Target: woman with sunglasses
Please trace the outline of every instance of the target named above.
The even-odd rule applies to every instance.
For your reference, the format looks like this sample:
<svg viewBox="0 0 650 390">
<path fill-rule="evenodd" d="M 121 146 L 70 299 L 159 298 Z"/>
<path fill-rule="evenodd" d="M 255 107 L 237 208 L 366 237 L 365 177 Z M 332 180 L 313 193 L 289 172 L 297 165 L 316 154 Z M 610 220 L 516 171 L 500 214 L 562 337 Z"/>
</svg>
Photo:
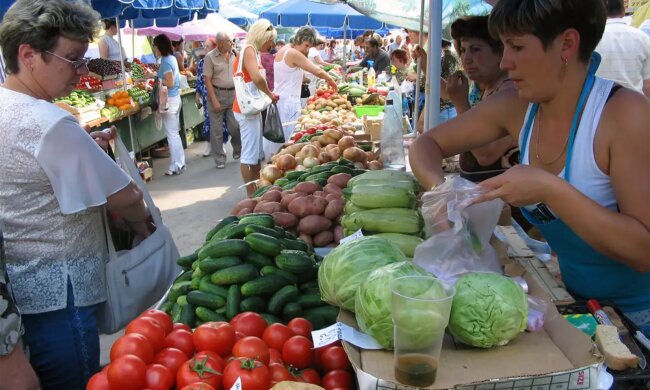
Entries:
<svg viewBox="0 0 650 390">
<path fill-rule="evenodd" d="M 52 99 L 69 95 L 82 76 L 89 73 L 83 55 L 98 32 L 99 14 L 83 1 L 55 0 L 17 0 L 7 12 L 0 26 L 0 47 L 6 62 L 7 79 L 0 89 L 0 218 L 3 222 L 8 275 L 25 329 L 25 340 L 29 349 L 31 363 L 44 389 L 83 389 L 91 376 L 99 370 L 99 337 L 95 314 L 98 305 L 106 299 L 104 266 L 107 250 L 102 217 L 106 210 L 119 215 L 136 232 L 146 237 L 149 233 L 149 213 L 142 200 L 142 192 L 103 150 L 110 136 L 101 132 L 88 134 L 72 115 L 52 103 Z"/>
</svg>

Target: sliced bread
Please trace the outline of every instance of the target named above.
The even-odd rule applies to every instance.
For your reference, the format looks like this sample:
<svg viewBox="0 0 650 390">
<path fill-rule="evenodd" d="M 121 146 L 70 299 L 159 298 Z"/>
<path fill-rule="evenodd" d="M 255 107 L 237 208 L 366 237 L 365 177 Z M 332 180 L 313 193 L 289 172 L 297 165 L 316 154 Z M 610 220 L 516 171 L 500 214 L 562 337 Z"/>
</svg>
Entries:
<svg viewBox="0 0 650 390">
<path fill-rule="evenodd" d="M 606 325 L 597 325 L 596 333 L 595 337 L 598 348 L 605 358 L 606 365 L 611 369 L 618 371 L 636 367 L 639 361 L 639 357 L 631 353 L 627 346 L 621 342 L 616 326 Z"/>
</svg>

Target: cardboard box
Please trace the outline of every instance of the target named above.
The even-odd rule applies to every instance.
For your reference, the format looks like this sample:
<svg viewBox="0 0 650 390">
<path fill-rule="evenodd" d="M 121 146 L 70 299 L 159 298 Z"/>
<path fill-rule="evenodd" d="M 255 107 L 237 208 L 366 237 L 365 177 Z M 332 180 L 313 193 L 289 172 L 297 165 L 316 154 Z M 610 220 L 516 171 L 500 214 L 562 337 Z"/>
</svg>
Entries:
<svg viewBox="0 0 650 390">
<path fill-rule="evenodd" d="M 383 122 L 383 114 L 382 116 L 372 117 L 364 116 L 363 118 L 364 128 L 364 132 L 370 135 L 372 141 L 379 141 L 381 138 L 381 129 Z"/>
</svg>

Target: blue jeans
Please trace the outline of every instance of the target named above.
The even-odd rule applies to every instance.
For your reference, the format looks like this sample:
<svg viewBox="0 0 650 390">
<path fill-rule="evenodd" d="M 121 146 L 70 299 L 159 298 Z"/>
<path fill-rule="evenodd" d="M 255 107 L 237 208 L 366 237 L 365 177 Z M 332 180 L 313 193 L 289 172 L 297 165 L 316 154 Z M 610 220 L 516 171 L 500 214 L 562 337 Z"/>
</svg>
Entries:
<svg viewBox="0 0 650 390">
<path fill-rule="evenodd" d="M 30 361 L 39 379 L 43 389 L 85 389 L 86 384 L 92 375 L 99 371 L 99 362 L 100 354 L 99 335 L 95 316 L 96 306 L 82 307 L 75 307 L 71 285 L 68 281 L 67 308 L 51 312 L 22 316 L 25 327 L 25 336 L 30 355 Z"/>
<path fill-rule="evenodd" d="M 441 124 L 447 121 L 456 117 L 457 113 L 455 107 L 451 107 L 440 111 L 439 120 L 439 124 Z"/>
</svg>

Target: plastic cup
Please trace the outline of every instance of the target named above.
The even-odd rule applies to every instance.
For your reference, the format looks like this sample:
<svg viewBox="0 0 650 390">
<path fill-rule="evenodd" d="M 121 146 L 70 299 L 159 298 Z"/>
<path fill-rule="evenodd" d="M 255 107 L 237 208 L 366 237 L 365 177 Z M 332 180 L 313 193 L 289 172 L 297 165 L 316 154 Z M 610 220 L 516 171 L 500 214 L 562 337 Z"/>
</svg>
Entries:
<svg viewBox="0 0 650 390">
<path fill-rule="evenodd" d="M 397 381 L 405 385 L 417 387 L 427 387 L 435 382 L 437 371 L 445 330 L 449 320 L 450 311 L 455 289 L 432 276 L 405 276 L 393 280 L 391 284 L 392 298 L 392 316 L 394 327 L 394 351 L 395 377 Z"/>
</svg>

